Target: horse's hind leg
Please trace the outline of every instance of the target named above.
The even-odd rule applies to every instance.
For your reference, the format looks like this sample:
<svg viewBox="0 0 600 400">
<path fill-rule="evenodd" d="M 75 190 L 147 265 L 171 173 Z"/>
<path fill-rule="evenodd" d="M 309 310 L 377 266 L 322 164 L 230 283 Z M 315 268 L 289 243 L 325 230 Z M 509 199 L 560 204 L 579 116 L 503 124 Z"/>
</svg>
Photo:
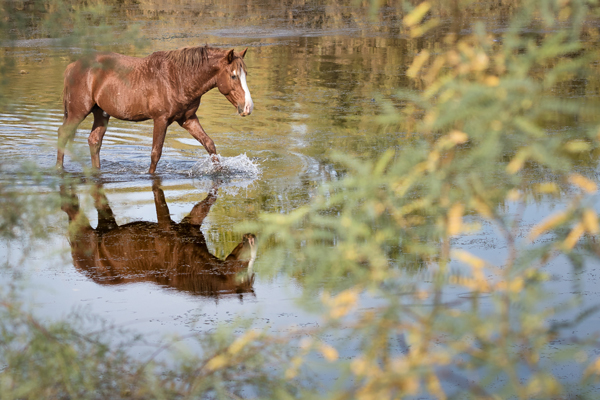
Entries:
<svg viewBox="0 0 600 400">
<path fill-rule="evenodd" d="M 93 110 L 94 119 L 94 123 L 90 134 L 88 138 L 88 141 L 92 163 L 92 167 L 96 169 L 100 169 L 100 159 L 99 154 L 102 143 L 103 136 L 106 132 L 110 116 L 101 109 L 99 107 L 95 106 Z"/>
<path fill-rule="evenodd" d="M 164 143 L 166 132 L 170 122 L 164 119 L 158 118 L 154 120 L 153 139 L 151 158 L 151 163 L 149 171 L 151 174 L 155 173 L 156 168 L 157 164 L 160 159 L 162 152 L 162 148 Z"/>
<path fill-rule="evenodd" d="M 87 115 L 82 115 L 84 116 L 72 117 L 70 116 L 64 119 L 62 126 L 58 128 L 57 159 L 56 168 L 62 171 L 63 167 L 65 149 L 69 143 L 73 140 L 78 126 L 84 120 Z"/>
<path fill-rule="evenodd" d="M 57 161 L 56 165 L 57 169 L 62 170 L 63 168 L 65 149 L 74 138 L 77 128 L 81 123 L 89 114 L 92 111 L 93 103 L 90 99 L 82 99 L 72 100 L 67 86 L 65 86 L 64 98 L 63 102 L 64 110 L 64 117 L 62 126 L 58 130 L 57 157 Z M 65 80 L 65 85 L 67 85 L 69 81 Z"/>
</svg>

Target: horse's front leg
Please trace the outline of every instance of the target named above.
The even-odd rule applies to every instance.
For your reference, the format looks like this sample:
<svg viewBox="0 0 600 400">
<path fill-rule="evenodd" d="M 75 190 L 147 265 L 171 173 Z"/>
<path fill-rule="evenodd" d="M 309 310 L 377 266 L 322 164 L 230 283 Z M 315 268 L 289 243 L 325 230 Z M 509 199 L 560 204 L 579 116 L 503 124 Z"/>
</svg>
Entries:
<svg viewBox="0 0 600 400">
<path fill-rule="evenodd" d="M 88 141 L 92 163 L 92 168 L 100 170 L 100 160 L 99 153 L 102 145 L 102 141 L 107 129 L 108 123 L 110 116 L 101 109 L 97 107 L 93 109 L 94 120 L 93 127 L 91 132 L 88 138 Z"/>
<path fill-rule="evenodd" d="M 185 129 L 197 140 L 202 144 L 212 158 L 213 163 L 217 164 L 219 161 L 215 145 L 213 141 L 206 133 L 200 124 L 196 115 L 189 118 L 182 121 L 178 121 L 181 126 Z"/>
<path fill-rule="evenodd" d="M 165 138 L 167 129 L 169 125 L 169 120 L 162 118 L 154 118 L 153 140 L 151 158 L 151 165 L 148 173 L 154 173 L 156 169 L 157 164 L 160 159 Z"/>
</svg>

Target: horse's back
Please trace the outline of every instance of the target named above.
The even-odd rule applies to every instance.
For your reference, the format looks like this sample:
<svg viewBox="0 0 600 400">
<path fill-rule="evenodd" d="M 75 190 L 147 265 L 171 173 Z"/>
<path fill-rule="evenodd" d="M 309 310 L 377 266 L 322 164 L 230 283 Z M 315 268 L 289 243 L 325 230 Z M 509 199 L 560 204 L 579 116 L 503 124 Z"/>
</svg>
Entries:
<svg viewBox="0 0 600 400">
<path fill-rule="evenodd" d="M 123 76 L 141 64 L 143 59 L 136 57 L 128 56 L 115 53 L 106 53 L 95 53 L 77 60 L 69 64 L 66 68 L 64 73 L 65 83 L 73 83 L 82 78 L 93 76 L 111 74 L 109 73 L 118 72 Z"/>
<path fill-rule="evenodd" d="M 124 120 L 139 121 L 151 118 L 148 106 L 149 88 L 156 87 L 156 81 L 161 74 L 149 74 L 146 59 L 113 53 L 95 53 L 78 60 L 68 65 L 64 75 L 65 83 L 64 96 L 71 99 L 80 98 L 76 103 L 83 103 L 81 107 L 86 112 L 90 112 L 92 106 L 96 105 L 109 115 Z"/>
</svg>

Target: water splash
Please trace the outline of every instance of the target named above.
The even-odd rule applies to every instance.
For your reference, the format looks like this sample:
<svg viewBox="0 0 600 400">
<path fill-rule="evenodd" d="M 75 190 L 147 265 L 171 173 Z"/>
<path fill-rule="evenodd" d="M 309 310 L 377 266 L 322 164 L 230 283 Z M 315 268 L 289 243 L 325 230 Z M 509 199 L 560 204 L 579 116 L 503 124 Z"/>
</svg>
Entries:
<svg viewBox="0 0 600 400">
<path fill-rule="evenodd" d="M 246 154 L 242 154 L 234 157 L 226 157 L 218 156 L 220 161 L 219 165 L 214 164 L 208 155 L 199 160 L 188 172 L 189 176 L 195 178 L 193 185 L 202 190 L 208 191 L 213 188 L 215 180 L 219 182 L 219 190 L 228 194 L 235 195 L 239 194 L 240 190 L 246 189 L 252 185 L 255 181 L 261 175 L 262 171 L 257 163 L 246 156 Z"/>
<path fill-rule="evenodd" d="M 192 167 L 188 173 L 190 177 L 204 177 L 228 179 L 233 178 L 242 178 L 254 180 L 259 177 L 262 172 L 258 164 L 252 161 L 245 153 L 234 157 L 223 157 L 218 154 L 219 164 L 214 164 L 209 156 L 204 156 Z"/>
</svg>

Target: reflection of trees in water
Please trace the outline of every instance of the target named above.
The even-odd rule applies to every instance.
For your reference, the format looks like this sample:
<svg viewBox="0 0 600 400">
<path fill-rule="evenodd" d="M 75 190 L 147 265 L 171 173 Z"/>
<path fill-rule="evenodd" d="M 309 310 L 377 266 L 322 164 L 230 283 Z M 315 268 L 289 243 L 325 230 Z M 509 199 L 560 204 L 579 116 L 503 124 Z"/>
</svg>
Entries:
<svg viewBox="0 0 600 400">
<path fill-rule="evenodd" d="M 172 222 L 163 191 L 156 180 L 152 187 L 158 222 L 138 221 L 121 225 L 117 224 L 101 184 L 96 184 L 93 188 L 94 203 L 98 213 L 98 224 L 96 228 L 92 228 L 85 214 L 81 212 L 76 194 L 65 186 L 61 186 L 62 208 L 69 217 L 70 242 L 74 266 L 81 272 L 99 284 L 110 285 L 137 282 L 150 282 L 194 294 L 216 297 L 226 294 L 253 293 L 254 276 L 252 269 L 256 254 L 256 243 L 254 234 L 245 234 L 242 240 L 223 261 L 208 251 L 205 238 L 201 230 L 201 225 L 217 198 L 218 185 L 214 187 L 203 201 L 196 204 L 188 215 L 179 223 Z"/>
</svg>

